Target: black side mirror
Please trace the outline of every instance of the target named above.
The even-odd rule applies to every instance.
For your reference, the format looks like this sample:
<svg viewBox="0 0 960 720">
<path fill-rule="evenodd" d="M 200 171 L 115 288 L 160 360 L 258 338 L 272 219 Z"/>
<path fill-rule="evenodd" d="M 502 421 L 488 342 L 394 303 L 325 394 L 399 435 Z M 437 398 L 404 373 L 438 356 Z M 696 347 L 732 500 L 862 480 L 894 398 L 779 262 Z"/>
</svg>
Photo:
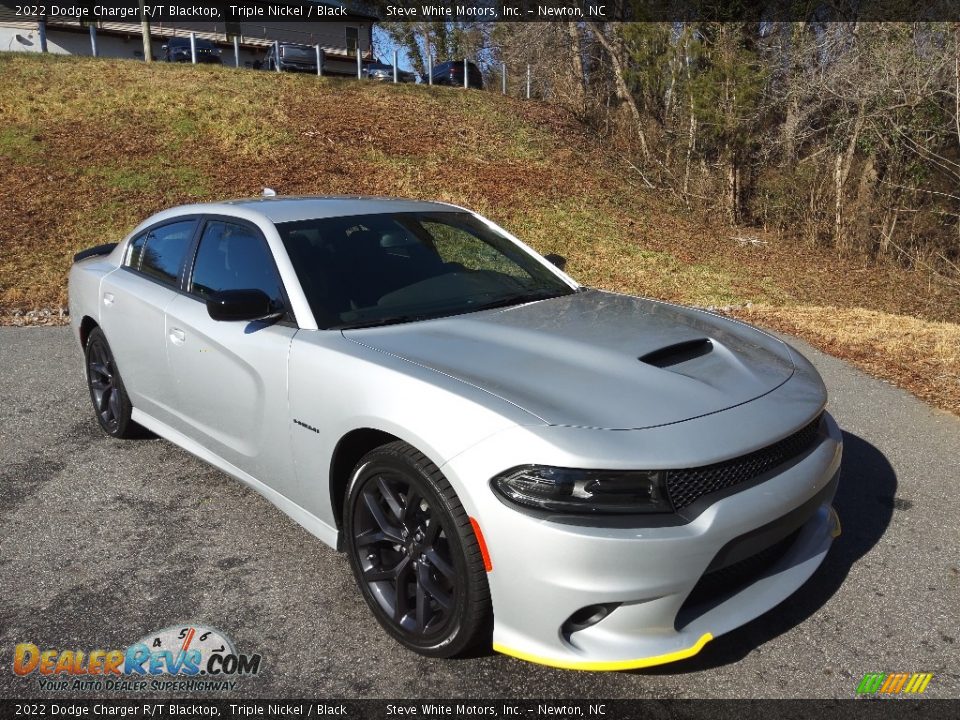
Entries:
<svg viewBox="0 0 960 720">
<path fill-rule="evenodd" d="M 561 255 L 554 253 L 552 253 L 545 256 L 545 259 L 555 266 L 560 270 L 564 270 L 567 262 L 566 258 Z"/>
<path fill-rule="evenodd" d="M 219 321 L 255 321 L 278 316 L 277 312 L 273 307 L 270 299 L 264 291 L 253 289 L 242 289 L 240 290 L 226 290 L 212 293 L 207 297 L 206 304 L 208 313 L 212 319 Z"/>
</svg>

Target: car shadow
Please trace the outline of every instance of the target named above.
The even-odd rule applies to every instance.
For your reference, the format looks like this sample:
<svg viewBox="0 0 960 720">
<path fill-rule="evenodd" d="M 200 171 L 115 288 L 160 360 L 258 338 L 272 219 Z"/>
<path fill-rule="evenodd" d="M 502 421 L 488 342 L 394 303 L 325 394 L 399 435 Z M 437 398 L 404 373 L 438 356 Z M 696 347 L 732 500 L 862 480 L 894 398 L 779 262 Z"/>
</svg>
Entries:
<svg viewBox="0 0 960 720">
<path fill-rule="evenodd" d="M 854 564 L 880 540 L 890 523 L 896 506 L 897 476 L 883 452 L 853 433 L 843 432 L 844 446 L 840 480 L 834 502 L 842 525 L 842 534 L 834 543 L 822 565 L 806 583 L 782 603 L 758 618 L 708 644 L 701 653 L 689 659 L 661 666 L 628 672 L 639 674 L 668 675 L 697 672 L 737 662 L 756 648 L 797 626 L 819 610 L 838 590 Z"/>
</svg>

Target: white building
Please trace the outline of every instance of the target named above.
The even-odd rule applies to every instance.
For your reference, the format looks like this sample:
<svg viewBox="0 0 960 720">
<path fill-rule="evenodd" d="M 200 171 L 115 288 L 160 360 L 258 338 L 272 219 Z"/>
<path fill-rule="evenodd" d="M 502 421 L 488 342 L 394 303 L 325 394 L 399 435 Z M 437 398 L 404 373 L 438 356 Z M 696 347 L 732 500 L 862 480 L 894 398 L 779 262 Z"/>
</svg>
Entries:
<svg viewBox="0 0 960 720">
<path fill-rule="evenodd" d="M 229 65 L 237 63 L 242 67 L 259 67 L 271 45 L 276 41 L 320 45 L 324 52 L 324 74 L 356 75 L 356 48 L 360 49 L 363 63 L 373 61 L 372 42 L 373 27 L 378 17 L 349 9 L 342 20 L 309 23 L 287 22 L 150 22 L 151 44 L 155 61 L 163 57 L 162 47 L 170 37 L 187 36 L 193 31 L 197 38 L 210 40 L 221 47 L 223 63 Z M 5 6 L 0 6 L 0 51 L 41 52 L 44 35 L 48 53 L 92 56 L 95 43 L 97 56 L 117 58 L 143 59 L 143 42 L 140 22 L 82 22 L 75 20 L 46 20 L 43 29 L 39 21 L 25 21 Z M 340 3 L 333 0 L 310 0 L 319 4 L 340 7 Z M 239 58 L 234 56 L 234 38 L 238 40 Z"/>
</svg>

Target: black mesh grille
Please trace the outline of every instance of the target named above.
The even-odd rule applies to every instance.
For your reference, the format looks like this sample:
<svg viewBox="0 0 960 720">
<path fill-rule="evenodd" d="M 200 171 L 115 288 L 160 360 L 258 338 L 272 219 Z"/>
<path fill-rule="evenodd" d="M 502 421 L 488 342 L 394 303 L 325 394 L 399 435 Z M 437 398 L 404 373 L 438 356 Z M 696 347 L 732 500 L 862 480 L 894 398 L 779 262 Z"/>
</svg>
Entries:
<svg viewBox="0 0 960 720">
<path fill-rule="evenodd" d="M 757 580 L 770 568 L 784 556 L 797 539 L 801 529 L 797 529 L 786 537 L 765 549 L 732 565 L 705 573 L 700 579 L 685 601 L 678 616 L 678 627 L 685 622 L 684 612 L 706 604 L 714 605 L 724 600 Z"/>
<path fill-rule="evenodd" d="M 817 438 L 821 415 L 798 432 L 768 447 L 734 459 L 698 468 L 668 471 L 666 481 L 669 497 L 676 510 L 684 508 L 703 496 L 750 480 L 778 466 L 799 455 L 811 447 Z"/>
</svg>

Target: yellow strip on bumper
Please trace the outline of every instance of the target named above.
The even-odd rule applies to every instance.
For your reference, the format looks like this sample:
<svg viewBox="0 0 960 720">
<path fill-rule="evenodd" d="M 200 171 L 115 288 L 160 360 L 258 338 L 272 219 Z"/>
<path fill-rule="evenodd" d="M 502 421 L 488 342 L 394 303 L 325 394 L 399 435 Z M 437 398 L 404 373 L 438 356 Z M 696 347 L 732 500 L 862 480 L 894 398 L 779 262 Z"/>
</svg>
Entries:
<svg viewBox="0 0 960 720">
<path fill-rule="evenodd" d="M 497 652 L 533 663 L 564 669 L 592 671 L 616 671 L 636 669 L 659 665 L 686 659 L 699 653 L 706 644 L 713 639 L 712 633 L 704 633 L 693 646 L 678 651 L 650 657 L 617 661 L 592 661 L 560 660 L 542 657 L 524 652 L 511 649 L 497 643 L 493 643 L 493 649 Z"/>
</svg>

